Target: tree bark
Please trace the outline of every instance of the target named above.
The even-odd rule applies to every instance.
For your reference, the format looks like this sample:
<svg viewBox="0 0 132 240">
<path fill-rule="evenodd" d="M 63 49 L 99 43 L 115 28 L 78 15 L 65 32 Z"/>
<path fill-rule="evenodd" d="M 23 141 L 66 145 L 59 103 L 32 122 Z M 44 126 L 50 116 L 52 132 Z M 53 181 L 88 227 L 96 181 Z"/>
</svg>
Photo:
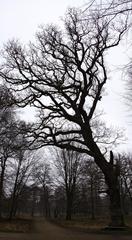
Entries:
<svg viewBox="0 0 132 240">
<path fill-rule="evenodd" d="M 123 216 L 121 204 L 120 191 L 114 187 L 110 190 L 110 209 L 111 217 L 111 221 L 109 225 L 109 226 L 116 227 L 123 227 L 125 226 L 124 222 L 124 218 Z"/>
<path fill-rule="evenodd" d="M 95 161 L 100 168 L 104 174 L 107 186 L 108 186 L 108 188 L 107 192 L 109 196 L 110 204 L 110 215 L 111 219 L 109 225 L 109 227 L 117 228 L 122 227 L 126 226 L 125 225 L 123 214 L 122 206 L 121 202 L 120 183 L 119 184 L 120 170 L 118 164 L 114 164 L 113 157 L 112 153 L 111 155 L 110 153 L 110 162 L 104 161 L 104 158 L 102 162 L 97 160 L 95 160 Z"/>
<path fill-rule="evenodd" d="M 106 181 L 108 188 L 108 193 L 110 200 L 110 214 L 111 220 L 109 226 L 112 227 L 124 227 L 125 225 L 123 213 L 121 201 L 120 185 L 119 182 L 119 176 L 117 172 L 117 166 L 114 167 L 116 168 L 109 172 L 109 180 L 106 176 Z"/>
<path fill-rule="evenodd" d="M 11 207 L 9 215 L 9 218 L 11 221 L 14 216 L 15 218 L 15 214 L 17 210 L 17 199 L 15 195 L 15 194 L 14 192 L 11 203 Z"/>
<path fill-rule="evenodd" d="M 6 163 L 7 157 L 5 158 L 4 156 L 3 159 L 0 161 L 2 161 L 1 164 L 1 168 L 0 183 L 0 218 L 2 218 L 2 207 L 3 193 L 3 189 L 4 179 L 5 173 Z"/>
<path fill-rule="evenodd" d="M 14 186 L 12 196 L 11 203 L 11 207 L 9 215 L 9 217 L 10 221 L 13 217 L 14 216 L 14 212 L 17 200 L 17 196 L 16 191 L 17 193 L 17 189 L 18 185 L 17 187 L 18 182 L 18 178 L 21 164 L 21 160 L 20 159 L 19 163 L 16 175 Z"/>
<path fill-rule="evenodd" d="M 67 200 L 66 211 L 66 220 L 71 220 L 72 216 L 72 209 L 73 201 L 72 196 L 67 196 Z"/>
<path fill-rule="evenodd" d="M 87 123 L 87 127 L 85 124 L 85 127 L 83 131 L 83 136 L 89 148 L 92 151 L 95 162 L 102 171 L 105 177 L 106 183 L 108 187 L 108 193 L 110 201 L 110 212 L 111 220 L 109 226 L 118 227 L 116 228 L 120 227 L 125 226 L 124 221 L 122 208 L 121 204 L 120 187 L 119 180 L 120 174 L 120 170 L 118 164 L 114 164 L 114 158 L 113 153 L 114 152 L 110 151 L 110 158 L 109 163 L 99 149 L 97 144 L 95 143 L 92 135 L 92 131 L 91 130 Z M 87 132 L 89 133 L 89 139 L 87 136 Z M 90 138 L 90 142 L 88 141 Z"/>
<path fill-rule="evenodd" d="M 4 168 L 2 168 L 1 173 L 0 180 L 1 178 L 0 185 L 0 218 L 2 218 L 2 204 L 3 192 L 3 188 L 4 174 Z"/>
<path fill-rule="evenodd" d="M 91 183 L 91 219 L 94 220 L 95 218 L 95 205 L 94 192 L 93 186 L 93 182 L 92 179 L 90 185 Z"/>
</svg>

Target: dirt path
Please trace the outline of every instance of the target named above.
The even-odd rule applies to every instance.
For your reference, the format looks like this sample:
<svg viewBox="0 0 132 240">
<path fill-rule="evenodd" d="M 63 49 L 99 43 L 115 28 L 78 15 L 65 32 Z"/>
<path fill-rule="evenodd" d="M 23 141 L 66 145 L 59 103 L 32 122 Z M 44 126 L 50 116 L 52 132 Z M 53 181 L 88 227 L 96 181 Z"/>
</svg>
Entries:
<svg viewBox="0 0 132 240">
<path fill-rule="evenodd" d="M 41 222 L 36 222 L 35 226 L 35 230 L 37 230 L 37 233 L 24 234 L 14 233 L 0 233 L 0 240 L 131 240 L 132 238 L 132 236 L 124 236 L 117 234 L 119 235 L 93 234 L 85 233 L 77 231 L 74 230 L 74 231 L 67 229 L 65 229 L 50 223 L 45 221 L 46 222 L 39 221 Z"/>
</svg>

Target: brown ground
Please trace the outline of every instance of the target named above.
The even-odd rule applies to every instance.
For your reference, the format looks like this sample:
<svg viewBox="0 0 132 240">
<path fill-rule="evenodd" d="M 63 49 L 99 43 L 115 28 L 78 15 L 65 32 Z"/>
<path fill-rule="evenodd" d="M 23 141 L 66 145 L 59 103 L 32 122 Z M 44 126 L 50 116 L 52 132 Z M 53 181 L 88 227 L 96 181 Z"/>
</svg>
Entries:
<svg viewBox="0 0 132 240">
<path fill-rule="evenodd" d="M 34 228 L 32 232 L 32 233 L 0 233 L 0 240 L 131 240 L 132 238 L 132 236 L 129 235 L 113 234 L 112 233 L 107 235 L 105 234 L 97 234 L 82 232 L 76 231 L 78 230 L 73 230 L 60 227 L 45 221 L 39 221 L 34 224 Z M 34 230 L 35 233 L 33 233 Z"/>
</svg>

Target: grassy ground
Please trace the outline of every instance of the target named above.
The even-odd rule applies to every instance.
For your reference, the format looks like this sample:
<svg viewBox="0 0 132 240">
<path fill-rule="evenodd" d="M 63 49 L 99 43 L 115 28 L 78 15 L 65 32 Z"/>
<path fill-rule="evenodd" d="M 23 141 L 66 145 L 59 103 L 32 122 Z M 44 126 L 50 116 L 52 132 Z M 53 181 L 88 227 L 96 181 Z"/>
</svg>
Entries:
<svg viewBox="0 0 132 240">
<path fill-rule="evenodd" d="M 67 221 L 63 219 L 55 219 L 50 221 L 53 222 L 53 223 L 63 227 L 66 228 L 84 231 L 97 232 L 104 228 L 108 225 L 109 221 L 109 219 L 107 218 L 98 218 L 94 220 L 92 220 L 88 218 L 83 218 L 77 217 L 79 218 L 74 218 L 70 221 Z M 32 232 L 34 227 L 34 223 L 38 221 L 40 219 L 36 218 L 32 219 L 27 219 L 21 218 L 23 219 L 13 219 L 12 221 L 6 220 L 0 220 L 0 232 L 4 232 L 21 233 L 27 233 Z M 126 223 L 130 228 L 131 233 L 132 231 L 132 217 L 127 217 L 126 219 Z M 43 222 L 43 219 L 42 220 Z"/>
<path fill-rule="evenodd" d="M 108 227 L 109 219 L 107 218 L 97 218 L 94 220 L 87 218 L 73 218 L 71 221 L 67 221 L 63 219 L 60 219 L 54 220 L 54 224 L 55 223 L 63 227 L 75 229 L 78 229 L 84 231 L 89 231 L 93 232 L 100 231 L 102 229 L 104 229 L 107 225 Z M 127 217 L 126 220 L 126 225 L 130 228 L 130 232 L 132 232 L 132 217 Z"/>
<path fill-rule="evenodd" d="M 7 232 L 26 233 L 31 231 L 32 227 L 32 220 L 30 219 L 14 219 L 10 221 L 6 219 L 2 219 L 4 220 L 0 220 L 0 232 Z"/>
<path fill-rule="evenodd" d="M 126 217 L 125 221 L 126 219 L 126 225 L 130 226 L 132 229 L 132 216 L 130 217 Z"/>
<path fill-rule="evenodd" d="M 86 217 L 73 217 L 72 220 L 68 221 L 63 218 L 57 219 L 55 219 L 55 221 L 63 225 L 63 224 L 67 226 L 71 225 L 74 226 L 78 225 L 81 226 L 85 227 L 87 226 L 95 228 L 94 227 L 94 226 L 97 227 L 102 227 L 107 225 L 109 221 L 109 219 L 107 218 L 99 218 L 99 217 L 95 219 L 93 219 Z"/>
<path fill-rule="evenodd" d="M 87 229 L 87 228 L 92 229 L 99 229 L 105 227 L 107 225 L 105 220 L 99 220 L 99 219 L 95 221 L 96 220 L 86 219 L 74 219 L 70 221 L 67 221 L 62 219 L 60 220 L 56 220 L 56 222 L 62 226 L 67 227 L 73 227 Z"/>
<path fill-rule="evenodd" d="M 132 239 L 132 235 L 129 233 L 119 233 L 115 232 L 111 233 L 105 232 L 106 233 L 99 231 L 101 232 L 97 232 L 91 231 L 93 232 L 85 231 L 81 231 L 77 229 L 67 228 L 63 228 L 55 224 L 51 224 L 50 222 L 43 219 L 39 219 L 41 220 L 35 218 L 33 223 L 34 225 L 34 229 L 32 229 L 30 233 L 17 233 L 7 232 L 5 233 L 1 232 L 0 235 L 0 240 L 70 240 L 89 240 L 87 239 L 94 240 L 111 240 L 115 239 L 122 240 L 130 240 Z M 35 228 L 35 232 L 33 231 Z"/>
</svg>

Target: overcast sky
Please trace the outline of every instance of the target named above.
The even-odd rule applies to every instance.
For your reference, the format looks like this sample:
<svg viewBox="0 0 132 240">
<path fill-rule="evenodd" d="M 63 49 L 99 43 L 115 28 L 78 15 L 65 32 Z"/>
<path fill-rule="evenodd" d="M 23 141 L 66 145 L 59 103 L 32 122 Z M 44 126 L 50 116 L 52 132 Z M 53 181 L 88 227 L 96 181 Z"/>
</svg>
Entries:
<svg viewBox="0 0 132 240">
<path fill-rule="evenodd" d="M 61 17 L 63 17 L 67 7 L 71 7 L 74 6 L 79 7 L 84 5 L 88 0 L 0 0 L 0 47 L 10 39 L 14 38 L 18 38 L 22 42 L 26 43 L 30 40 L 32 41 L 39 25 L 44 24 L 51 23 L 55 23 L 60 24 Z M 105 118 L 108 122 L 121 128 L 126 128 L 126 135 L 128 138 L 127 144 L 121 147 L 126 150 L 131 150 L 132 134 L 132 125 L 128 122 L 132 122 L 132 118 L 128 117 L 129 114 L 123 100 L 122 96 L 124 93 L 124 83 L 122 79 L 121 71 L 117 71 L 124 63 L 128 61 L 128 42 L 126 38 L 121 47 L 116 49 L 113 49 L 107 58 L 108 65 L 114 70 L 111 73 L 111 78 L 112 80 L 107 83 L 107 95 L 103 99 L 102 104 L 102 108 L 104 104 Z M 25 118 L 31 119 L 29 114 L 27 111 Z"/>
</svg>

